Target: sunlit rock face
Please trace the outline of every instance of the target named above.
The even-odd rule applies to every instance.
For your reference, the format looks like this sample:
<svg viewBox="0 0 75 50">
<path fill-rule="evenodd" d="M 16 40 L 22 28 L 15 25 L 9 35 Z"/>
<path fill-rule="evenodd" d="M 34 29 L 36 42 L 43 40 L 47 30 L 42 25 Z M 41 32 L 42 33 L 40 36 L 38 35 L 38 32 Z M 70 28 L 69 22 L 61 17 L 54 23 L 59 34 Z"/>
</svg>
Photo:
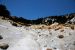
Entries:
<svg viewBox="0 0 75 50">
<path fill-rule="evenodd" d="M 4 20 L 6 19 L 2 19 L 2 17 L 0 17 L 0 50 L 75 50 L 75 25 L 73 24 L 60 24 L 56 22 L 52 24 L 48 25 L 41 24 L 37 25 L 26 26 L 22 25 L 24 26 L 18 24 L 17 23 L 12 21 L 13 20 L 8 19 Z M 17 24 L 16 26 L 11 24 L 13 23 Z"/>
</svg>

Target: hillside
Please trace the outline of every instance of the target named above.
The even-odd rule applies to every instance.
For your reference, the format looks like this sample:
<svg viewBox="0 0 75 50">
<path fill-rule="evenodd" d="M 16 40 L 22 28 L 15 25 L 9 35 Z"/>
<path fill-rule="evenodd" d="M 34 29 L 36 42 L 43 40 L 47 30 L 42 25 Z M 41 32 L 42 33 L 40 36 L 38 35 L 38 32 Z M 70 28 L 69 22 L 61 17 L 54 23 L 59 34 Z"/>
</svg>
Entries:
<svg viewBox="0 0 75 50">
<path fill-rule="evenodd" d="M 21 25 L 32 25 L 30 24 L 35 25 L 39 25 L 40 24 L 49 25 L 54 23 L 65 24 L 75 24 L 75 13 L 71 13 L 71 14 L 62 15 L 58 16 L 49 16 L 42 18 L 40 18 L 33 20 L 24 19 L 23 17 L 10 16 L 6 16 L 2 18 L 4 19 L 8 19 L 13 21 Z"/>
<path fill-rule="evenodd" d="M 75 50 L 75 14 L 68 14 L 70 15 L 65 15 L 63 16 L 61 21 L 59 20 L 60 18 L 60 16 L 57 17 L 55 16 L 50 17 L 42 18 L 35 20 L 29 20 L 21 18 L 15 17 L 6 17 L 0 16 L 0 50 Z"/>
</svg>

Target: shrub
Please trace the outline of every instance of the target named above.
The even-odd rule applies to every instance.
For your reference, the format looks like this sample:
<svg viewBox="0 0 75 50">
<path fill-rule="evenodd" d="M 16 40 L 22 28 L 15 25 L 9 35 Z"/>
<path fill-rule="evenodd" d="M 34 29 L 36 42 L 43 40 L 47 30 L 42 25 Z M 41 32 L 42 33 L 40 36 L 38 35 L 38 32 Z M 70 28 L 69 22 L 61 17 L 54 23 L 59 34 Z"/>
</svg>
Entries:
<svg viewBox="0 0 75 50">
<path fill-rule="evenodd" d="M 12 25 L 17 27 L 17 24 L 16 23 L 12 23 Z"/>
<path fill-rule="evenodd" d="M 0 16 L 9 17 L 10 16 L 10 12 L 7 10 L 6 6 L 1 4 L 0 7 Z"/>
</svg>

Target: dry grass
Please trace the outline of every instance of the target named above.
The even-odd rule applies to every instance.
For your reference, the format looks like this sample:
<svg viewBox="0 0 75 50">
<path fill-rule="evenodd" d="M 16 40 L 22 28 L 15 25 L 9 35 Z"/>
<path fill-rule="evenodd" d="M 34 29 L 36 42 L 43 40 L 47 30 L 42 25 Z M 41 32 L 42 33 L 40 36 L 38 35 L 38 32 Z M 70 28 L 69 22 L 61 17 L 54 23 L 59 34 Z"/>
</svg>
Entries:
<svg viewBox="0 0 75 50">
<path fill-rule="evenodd" d="M 38 29 L 56 29 L 54 30 L 64 29 L 64 26 L 62 24 L 54 25 L 56 24 L 52 24 L 50 25 L 32 25 L 31 28 Z"/>
<path fill-rule="evenodd" d="M 66 27 L 70 27 L 73 31 L 75 28 L 75 24 L 68 24 L 66 25 L 64 26 Z"/>
</svg>

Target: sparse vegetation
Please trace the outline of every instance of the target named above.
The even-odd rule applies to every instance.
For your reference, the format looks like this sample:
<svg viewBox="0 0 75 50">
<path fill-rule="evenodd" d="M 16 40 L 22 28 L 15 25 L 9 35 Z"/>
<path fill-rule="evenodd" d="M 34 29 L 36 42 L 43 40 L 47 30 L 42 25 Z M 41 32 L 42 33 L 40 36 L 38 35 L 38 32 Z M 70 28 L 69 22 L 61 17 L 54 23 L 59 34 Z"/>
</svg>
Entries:
<svg viewBox="0 0 75 50">
<path fill-rule="evenodd" d="M 63 26 L 70 27 L 73 31 L 75 28 L 75 24 L 67 24 Z"/>
<path fill-rule="evenodd" d="M 17 27 L 18 25 L 16 23 L 12 23 L 12 25 Z"/>
</svg>

